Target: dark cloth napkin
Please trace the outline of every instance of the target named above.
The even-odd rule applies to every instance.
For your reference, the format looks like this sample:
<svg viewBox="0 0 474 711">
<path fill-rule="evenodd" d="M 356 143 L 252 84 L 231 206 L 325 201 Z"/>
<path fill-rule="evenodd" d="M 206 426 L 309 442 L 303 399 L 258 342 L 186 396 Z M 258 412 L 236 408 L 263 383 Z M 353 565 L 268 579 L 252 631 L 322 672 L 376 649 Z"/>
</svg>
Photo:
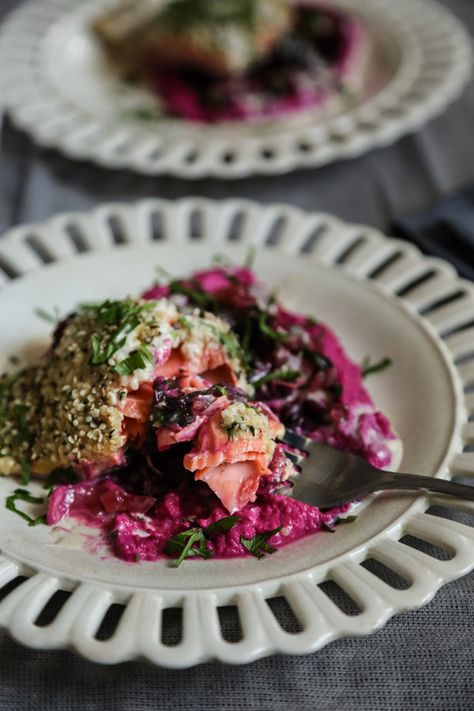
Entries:
<svg viewBox="0 0 474 711">
<path fill-rule="evenodd" d="M 392 232 L 412 242 L 421 249 L 424 253 L 444 259 L 450 262 L 463 277 L 474 280 L 474 184 L 456 194 L 443 199 L 427 209 L 407 216 L 397 220 L 393 223 Z"/>
</svg>

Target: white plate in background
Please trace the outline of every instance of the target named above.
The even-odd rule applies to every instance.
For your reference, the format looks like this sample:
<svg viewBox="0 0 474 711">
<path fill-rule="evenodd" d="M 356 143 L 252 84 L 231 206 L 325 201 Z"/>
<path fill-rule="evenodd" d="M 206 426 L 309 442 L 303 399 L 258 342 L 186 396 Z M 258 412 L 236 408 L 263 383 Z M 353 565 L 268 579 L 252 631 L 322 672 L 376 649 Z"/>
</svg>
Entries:
<svg viewBox="0 0 474 711">
<path fill-rule="evenodd" d="M 6 108 L 15 123 L 28 132 L 41 145 L 59 149 L 69 157 L 90 160 L 110 168 L 125 168 L 147 174 L 171 174 L 186 178 L 198 178 L 208 175 L 233 178 L 254 174 L 279 174 L 301 167 L 318 166 L 338 159 L 353 157 L 377 146 L 385 145 L 414 130 L 439 113 L 460 94 L 470 76 L 472 56 L 470 39 L 460 22 L 433 0 L 335 0 L 335 4 L 359 16 L 368 30 L 373 57 L 358 100 L 351 103 L 332 101 L 327 106 L 300 111 L 290 117 L 255 123 L 242 121 L 213 125 L 205 125 L 166 118 L 154 121 L 144 121 L 133 116 L 139 110 L 156 107 L 156 99 L 149 93 L 125 84 L 106 62 L 101 48 L 89 30 L 90 20 L 110 4 L 112 0 L 33 0 L 20 8 L 7 19 L 0 33 L 0 88 Z"/>
</svg>

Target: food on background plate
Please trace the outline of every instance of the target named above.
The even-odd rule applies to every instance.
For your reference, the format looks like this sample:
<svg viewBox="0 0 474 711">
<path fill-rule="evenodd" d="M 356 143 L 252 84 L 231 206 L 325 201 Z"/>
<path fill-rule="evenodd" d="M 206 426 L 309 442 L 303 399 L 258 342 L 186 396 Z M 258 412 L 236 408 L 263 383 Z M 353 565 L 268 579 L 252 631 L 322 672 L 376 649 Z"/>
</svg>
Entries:
<svg viewBox="0 0 474 711">
<path fill-rule="evenodd" d="M 327 3 L 315 3 L 310 0 L 292 2 L 286 0 L 143 0 L 122 0 L 94 20 L 92 27 L 114 65 L 128 79 L 143 79 L 156 95 L 161 110 L 166 114 L 203 122 L 270 118 L 313 106 L 321 105 L 348 93 L 358 94 L 363 84 L 370 56 L 368 34 L 359 19 Z"/>
<path fill-rule="evenodd" d="M 31 475 L 45 478 L 50 489 L 46 522 L 54 527 L 70 517 L 102 529 L 116 555 L 128 561 L 154 560 L 168 554 L 179 563 L 186 557 L 232 557 L 250 554 L 260 558 L 280 546 L 334 524 L 350 506 L 324 511 L 291 499 L 291 477 L 298 475 L 283 439 L 285 428 L 361 455 L 377 467 L 389 466 L 397 439 L 386 417 L 377 411 L 363 383 L 363 370 L 349 359 L 335 335 L 322 322 L 285 310 L 247 267 L 218 266 L 182 279 L 169 279 L 136 298 L 83 305 L 56 326 L 50 347 L 39 362 L 0 377 L 0 474 L 20 476 L 25 485 Z M 9 498 L 9 508 L 16 510 L 16 498 L 30 500 L 24 489 Z"/>
</svg>

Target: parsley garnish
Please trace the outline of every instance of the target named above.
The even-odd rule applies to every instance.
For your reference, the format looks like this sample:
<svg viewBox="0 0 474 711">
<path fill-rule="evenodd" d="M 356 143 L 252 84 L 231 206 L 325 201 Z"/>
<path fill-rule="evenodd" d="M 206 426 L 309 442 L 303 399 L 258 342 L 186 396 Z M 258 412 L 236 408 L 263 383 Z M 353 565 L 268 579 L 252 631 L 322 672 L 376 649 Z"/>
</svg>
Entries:
<svg viewBox="0 0 474 711">
<path fill-rule="evenodd" d="M 251 539 L 247 539 L 242 536 L 240 538 L 240 542 L 249 553 L 259 559 L 265 558 L 265 554 L 273 554 L 278 549 L 268 544 L 268 539 L 280 532 L 282 525 L 272 530 L 263 533 L 257 534 Z"/>
<path fill-rule="evenodd" d="M 179 326 L 189 331 L 192 330 L 193 325 L 191 320 L 185 316 L 180 316 L 177 322 Z"/>
<path fill-rule="evenodd" d="M 266 383 L 277 379 L 287 381 L 293 381 L 301 376 L 301 372 L 294 370 L 278 370 L 270 373 L 252 382 L 252 383 L 256 388 Z"/>
<path fill-rule="evenodd" d="M 160 281 L 157 283 L 161 283 L 161 280 L 170 281 L 172 281 L 173 277 L 165 268 L 160 265 L 159 265 L 155 267 L 155 271 Z"/>
<path fill-rule="evenodd" d="M 207 538 L 211 538 L 220 533 L 224 533 L 232 529 L 237 523 L 241 518 L 235 514 L 218 520 L 204 529 L 204 534 Z"/>
<path fill-rule="evenodd" d="M 164 550 L 166 554 L 173 557 L 177 556 L 173 567 L 179 567 L 183 560 L 189 557 L 201 557 L 205 559 L 211 558 L 214 555 L 207 545 L 207 541 L 220 533 L 224 533 L 232 529 L 239 520 L 239 516 L 233 515 L 219 520 L 205 528 L 199 527 L 192 527 L 170 538 L 166 544 Z"/>
<path fill-rule="evenodd" d="M 110 342 L 105 345 L 101 339 L 97 334 L 94 334 L 91 339 L 91 352 L 90 363 L 93 365 L 98 365 L 106 363 L 116 350 L 117 350 L 125 343 L 125 339 L 117 344 Z"/>
<path fill-rule="evenodd" d="M 19 431 L 19 436 L 22 441 L 29 441 L 31 436 L 28 429 L 27 419 L 26 416 L 29 409 L 28 405 L 24 404 L 17 404 L 14 408 L 14 416 L 17 427 Z"/>
<path fill-rule="evenodd" d="M 138 107 L 128 111 L 123 115 L 126 117 L 136 119 L 143 121 L 154 121 L 158 120 L 163 119 L 163 115 L 159 113 L 155 110 L 147 107 Z"/>
<path fill-rule="evenodd" d="M 173 566 L 178 567 L 186 557 L 198 556 L 207 559 L 212 557 L 212 552 L 208 549 L 205 536 L 202 528 L 191 528 L 172 537 L 167 543 L 165 547 L 165 553 L 171 556 L 179 554 Z"/>
<path fill-rule="evenodd" d="M 277 331 L 268 325 L 269 314 L 263 310 L 259 315 L 259 319 L 258 323 L 260 331 L 266 336 L 278 342 L 283 341 L 287 339 L 288 335 L 287 333 L 282 333 Z"/>
<path fill-rule="evenodd" d="M 345 517 L 341 518 L 342 517 L 336 517 L 332 525 L 322 521 L 322 528 L 327 531 L 333 533 L 336 531 L 335 526 L 342 524 L 345 524 L 353 522 L 357 519 L 357 516 L 353 515 Z"/>
<path fill-rule="evenodd" d="M 251 245 L 248 249 L 246 257 L 243 266 L 248 269 L 252 269 L 254 264 L 257 252 L 256 246 L 255 245 Z"/>
<path fill-rule="evenodd" d="M 388 357 L 382 358 L 379 362 L 372 363 L 370 356 L 366 356 L 363 361 L 361 367 L 361 371 L 363 379 L 369 375 L 370 375 L 384 370 L 392 365 L 392 359 Z"/>
<path fill-rule="evenodd" d="M 29 526 L 34 526 L 45 523 L 46 519 L 45 515 L 38 516 L 37 518 L 33 518 L 16 507 L 16 503 L 18 500 L 36 504 L 40 504 L 44 503 L 44 499 L 40 497 L 35 497 L 28 491 L 24 489 L 16 489 L 13 494 L 7 497 L 6 502 L 6 508 L 15 513 L 27 521 Z"/>
<path fill-rule="evenodd" d="M 215 311 L 218 309 L 218 305 L 214 297 L 204 292 L 198 282 L 192 282 L 191 285 L 185 284 L 177 280 L 173 280 L 168 286 L 171 294 L 180 294 L 186 296 L 190 301 L 203 310 Z"/>
<path fill-rule="evenodd" d="M 142 345 L 139 350 L 132 352 L 129 357 L 128 357 L 112 368 L 119 374 L 123 376 L 125 375 L 129 375 L 135 371 L 146 367 L 147 362 L 152 362 L 153 357 L 149 349 L 146 345 Z"/>
<path fill-rule="evenodd" d="M 169 3 L 157 14 L 156 21 L 161 25 L 165 24 L 173 28 L 185 29 L 200 24 L 216 23 L 221 25 L 230 24 L 236 24 L 251 28 L 254 24 L 256 11 L 255 0 L 216 0 L 177 0 Z"/>
<path fill-rule="evenodd" d="M 238 339 L 234 333 L 230 332 L 219 332 L 219 338 L 220 342 L 225 348 L 232 359 L 236 359 L 241 361 L 245 361 L 245 357 L 241 347 L 239 343 Z"/>
<path fill-rule="evenodd" d="M 26 485 L 30 482 L 31 472 L 31 464 L 27 459 L 22 458 L 19 462 L 21 467 L 21 484 Z"/>
<path fill-rule="evenodd" d="M 102 335 L 94 334 L 91 339 L 91 351 L 90 362 L 93 366 L 107 363 L 111 356 L 125 344 L 127 337 L 140 323 L 140 315 L 154 306 L 153 301 L 143 304 L 138 304 L 130 299 L 120 301 L 112 301 L 108 300 L 98 305 L 83 305 L 82 310 L 93 317 L 98 324 L 105 327 L 116 327 L 111 333 Z"/>
<path fill-rule="evenodd" d="M 59 309 L 58 307 L 54 307 L 53 312 L 49 312 L 44 309 L 40 307 L 34 309 L 35 315 L 47 322 L 55 325 L 59 322 L 60 318 Z"/>
<path fill-rule="evenodd" d="M 235 437 L 236 431 L 240 429 L 240 425 L 238 422 L 234 421 L 228 425 L 222 427 L 226 433 L 228 437 L 229 440 L 233 441 Z"/>
<path fill-rule="evenodd" d="M 230 258 L 224 254 L 218 253 L 213 256 L 212 260 L 212 264 L 217 266 L 221 266 L 225 267 L 232 266 L 232 262 Z"/>
</svg>

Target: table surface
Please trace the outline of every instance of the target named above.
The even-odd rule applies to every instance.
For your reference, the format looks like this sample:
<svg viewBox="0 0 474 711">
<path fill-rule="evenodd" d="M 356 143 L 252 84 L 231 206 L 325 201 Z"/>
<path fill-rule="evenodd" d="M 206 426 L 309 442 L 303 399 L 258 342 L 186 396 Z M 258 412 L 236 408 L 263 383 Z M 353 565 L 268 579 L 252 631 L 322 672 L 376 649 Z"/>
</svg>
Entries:
<svg viewBox="0 0 474 711">
<path fill-rule="evenodd" d="M 424 709 L 450 711 L 474 708 L 474 575 L 445 586 L 425 608 L 397 616 L 370 637 L 336 641 L 318 653 L 303 657 L 275 656 L 239 668 L 210 663 L 185 671 L 160 670 L 137 662 L 109 668 L 95 665 L 64 651 L 37 652 L 20 647 L 0 632 L 0 710 L 77 708 L 105 710 L 157 708 L 223 710 L 252 709 L 266 711 L 305 709 L 366 711 Z M 245 179 L 231 182 L 216 180 L 185 181 L 166 177 L 151 178 L 103 170 L 86 164 L 75 164 L 53 152 L 36 148 L 26 135 L 14 129 L 8 120 L 4 122 L 0 146 L 0 233 L 16 224 L 42 220 L 59 211 L 88 208 L 108 200 L 129 200 L 152 195 L 174 199 L 191 194 L 216 198 L 247 197 L 264 202 L 285 201 L 304 208 L 331 212 L 346 220 L 368 224 L 387 230 L 393 219 L 425 207 L 447 193 L 474 182 L 474 81 L 460 100 L 422 130 L 388 148 L 378 149 L 356 160 L 340 162 L 320 169 L 299 171 L 287 176 Z M 443 0 L 445 4 L 474 31 L 474 0 Z M 0 18 L 20 2 L 13 0 L 0 0 Z"/>
</svg>

